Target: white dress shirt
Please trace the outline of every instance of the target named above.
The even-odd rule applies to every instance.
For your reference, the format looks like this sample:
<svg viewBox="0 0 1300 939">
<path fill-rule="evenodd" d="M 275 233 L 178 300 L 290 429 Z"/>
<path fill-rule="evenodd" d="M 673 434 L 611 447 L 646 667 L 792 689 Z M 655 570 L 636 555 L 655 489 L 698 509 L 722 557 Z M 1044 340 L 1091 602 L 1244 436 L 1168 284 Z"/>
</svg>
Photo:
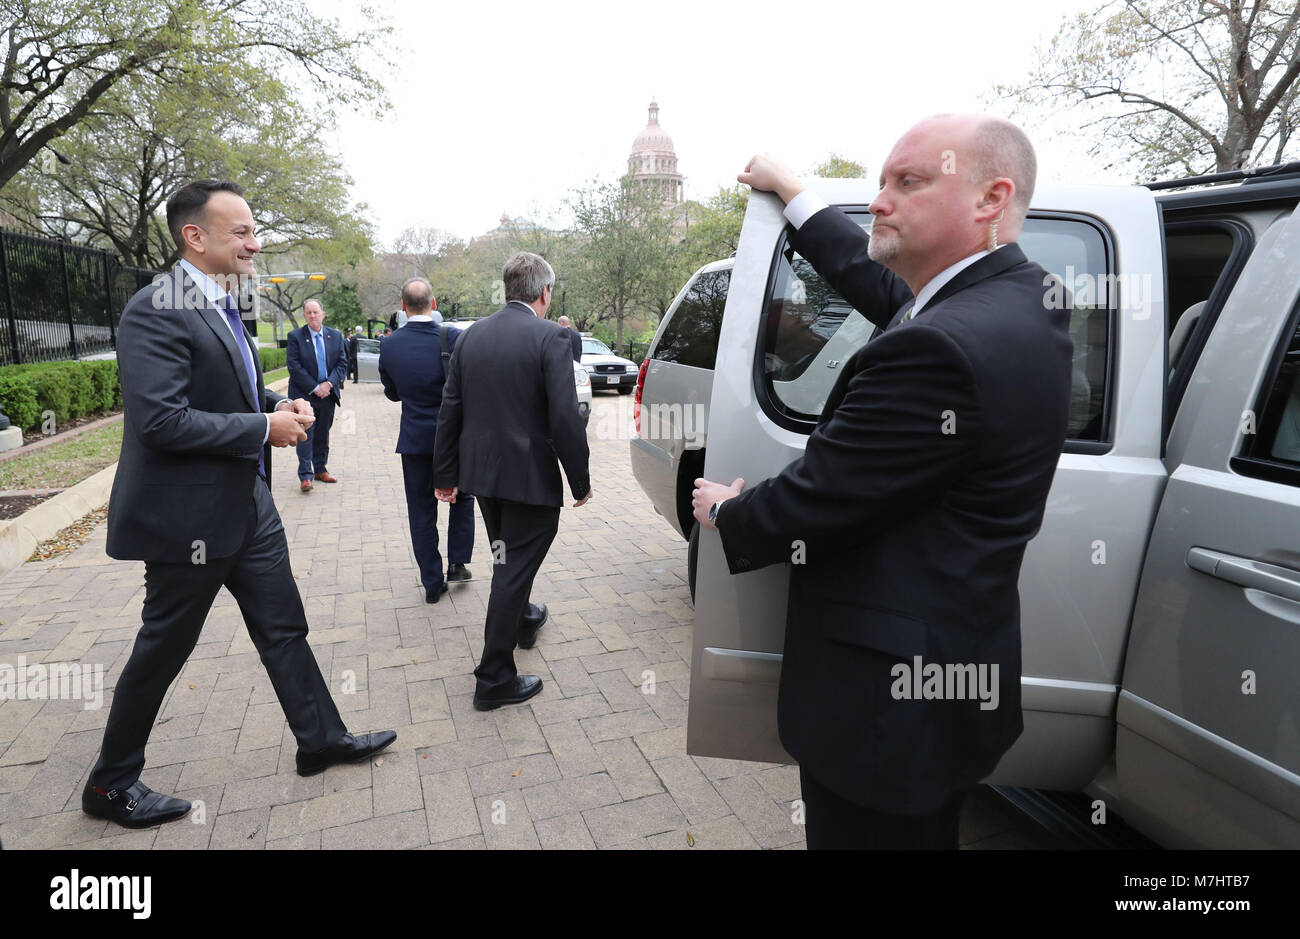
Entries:
<svg viewBox="0 0 1300 939">
<path fill-rule="evenodd" d="M 965 268 L 991 253 L 986 250 L 981 250 L 951 265 L 931 278 L 915 295 L 912 316 L 916 316 L 941 288 Z M 785 208 L 784 215 L 793 227 L 798 231 L 816 213 L 828 207 L 828 203 L 810 189 L 805 189 L 794 197 Z"/>
<path fill-rule="evenodd" d="M 193 279 L 203 292 L 205 296 L 221 315 L 221 319 L 237 343 L 244 341 L 243 337 L 236 335 L 227 318 L 225 300 L 231 295 L 222 286 L 187 260 L 182 259 L 179 263 L 180 267 Z M 264 414 L 266 421 L 266 430 L 264 434 L 263 445 L 269 438 L 270 425 L 269 414 Z"/>
</svg>

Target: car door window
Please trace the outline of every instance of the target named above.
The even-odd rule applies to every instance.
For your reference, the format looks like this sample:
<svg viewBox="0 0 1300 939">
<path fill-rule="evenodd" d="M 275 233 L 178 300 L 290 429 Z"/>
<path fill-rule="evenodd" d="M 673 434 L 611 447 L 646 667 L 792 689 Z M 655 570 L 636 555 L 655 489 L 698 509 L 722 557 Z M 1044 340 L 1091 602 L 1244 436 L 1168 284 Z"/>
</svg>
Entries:
<svg viewBox="0 0 1300 939">
<path fill-rule="evenodd" d="M 723 315 L 731 274 L 728 269 L 700 274 L 686 292 L 660 336 L 652 359 L 710 370 L 714 368 Z"/>
<path fill-rule="evenodd" d="M 826 284 L 807 261 L 782 242 L 769 290 L 763 340 L 760 398 L 769 415 L 784 427 L 810 433 L 846 360 L 879 330 Z M 1105 439 L 1108 415 L 1106 390 L 1110 375 L 1112 311 L 1116 303 L 1111 260 L 1113 256 L 1104 232 L 1089 220 L 1046 214 L 1027 219 L 1018 242 L 1029 258 L 1060 278 L 1072 302 L 1070 333 L 1075 348 L 1068 439 L 1094 444 Z M 867 229 L 872 218 L 866 211 L 847 211 L 853 220 Z"/>
<path fill-rule="evenodd" d="M 1265 385 L 1257 408 L 1242 415 L 1242 429 L 1244 440 L 1242 459 L 1234 460 L 1233 467 L 1244 474 L 1300 486 L 1300 331 L 1293 316 L 1283 348 L 1276 353 L 1272 380 Z"/>
</svg>

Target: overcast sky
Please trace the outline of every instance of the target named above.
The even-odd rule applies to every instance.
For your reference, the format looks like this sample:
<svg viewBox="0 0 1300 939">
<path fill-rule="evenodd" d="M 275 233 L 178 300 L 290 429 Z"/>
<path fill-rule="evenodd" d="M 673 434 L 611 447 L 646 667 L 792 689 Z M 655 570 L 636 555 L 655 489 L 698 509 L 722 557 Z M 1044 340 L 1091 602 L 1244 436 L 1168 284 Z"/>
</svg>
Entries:
<svg viewBox="0 0 1300 939">
<path fill-rule="evenodd" d="M 355 180 L 354 196 L 369 205 L 379 238 L 387 244 L 406 226 L 430 225 L 467 238 L 495 227 L 502 213 L 545 219 L 560 207 L 568 191 L 595 177 L 612 182 L 625 168 L 632 141 L 645 124 L 651 96 L 660 103 L 660 124 L 673 139 L 688 198 L 703 199 L 730 182 L 753 152 L 770 151 L 806 171 L 832 151 L 864 163 L 873 177 L 894 139 L 921 116 L 939 111 L 1005 110 L 980 103 L 997 82 L 1016 81 L 1028 68 L 1035 42 L 1052 35 L 1064 15 L 1086 7 L 1077 0 L 995 3 L 903 0 L 889 4 L 817 0 L 777 3 L 662 0 L 629 5 L 561 0 L 541 5 L 501 0 L 434 5 L 420 0 L 377 0 L 398 28 L 398 49 L 373 66 L 388 86 L 393 109 L 379 118 L 341 106 L 339 134 L 333 143 Z M 1044 138 L 1026 126 L 1038 149 L 1041 180 L 1109 181 L 1093 169 L 1078 138 L 1059 134 Z M 323 11 L 348 17 L 348 11 L 331 0 L 316 0 Z"/>
</svg>

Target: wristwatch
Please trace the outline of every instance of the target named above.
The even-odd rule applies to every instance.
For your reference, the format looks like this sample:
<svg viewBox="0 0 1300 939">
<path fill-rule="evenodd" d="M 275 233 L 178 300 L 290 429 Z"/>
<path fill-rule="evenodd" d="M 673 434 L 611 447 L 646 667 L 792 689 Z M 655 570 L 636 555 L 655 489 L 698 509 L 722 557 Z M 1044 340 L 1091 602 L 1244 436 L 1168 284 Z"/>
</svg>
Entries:
<svg viewBox="0 0 1300 939">
<path fill-rule="evenodd" d="M 716 502 L 711 506 L 707 517 L 710 524 L 716 524 L 716 520 L 719 508 L 722 503 L 727 500 L 723 499 Z"/>
</svg>

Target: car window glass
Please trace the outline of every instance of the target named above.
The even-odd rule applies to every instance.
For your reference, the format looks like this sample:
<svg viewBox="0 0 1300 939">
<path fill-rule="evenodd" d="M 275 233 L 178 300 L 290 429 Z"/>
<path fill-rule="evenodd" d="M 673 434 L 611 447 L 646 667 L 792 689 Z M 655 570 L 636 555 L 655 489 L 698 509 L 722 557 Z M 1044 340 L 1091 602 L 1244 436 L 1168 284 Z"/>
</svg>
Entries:
<svg viewBox="0 0 1300 939">
<path fill-rule="evenodd" d="M 1093 441 L 1102 440 L 1106 385 L 1110 348 L 1111 309 L 1118 301 L 1112 288 L 1115 279 L 1109 274 L 1106 245 L 1101 232 L 1091 224 L 1073 219 L 1026 218 L 1018 243 L 1027 257 L 1060 279 L 1072 302 L 1069 331 L 1074 348 L 1067 439 Z"/>
<path fill-rule="evenodd" d="M 583 354 L 592 354 L 611 355 L 612 351 L 601 341 L 592 339 L 584 339 L 582 350 Z"/>
<path fill-rule="evenodd" d="M 873 332 L 873 326 L 834 292 L 803 257 L 787 247 L 780 257 L 769 303 L 763 366 L 764 374 L 775 399 L 788 415 L 801 419 L 816 419 L 839 373 L 839 367 Z M 848 213 L 860 226 L 869 227 L 872 217 L 866 212 Z"/>
<path fill-rule="evenodd" d="M 773 402 L 789 417 L 801 422 L 816 421 L 845 361 L 879 330 L 828 286 L 805 259 L 787 248 L 780 256 L 767 309 L 763 369 Z M 1094 441 L 1101 440 L 1109 347 L 1110 308 L 1115 298 L 1111 295 L 1106 246 L 1100 231 L 1084 221 L 1060 218 L 1027 218 L 1019 242 L 1028 257 L 1059 277 L 1073 303 L 1069 332 L 1075 345 L 1068 438 Z M 863 227 L 869 226 L 870 216 L 864 212 L 849 215 Z"/>
<path fill-rule="evenodd" d="M 710 370 L 714 368 L 723 315 L 731 276 L 730 269 L 702 273 L 691 283 L 660 335 L 652 357 L 657 360 Z"/>
<path fill-rule="evenodd" d="M 1258 433 L 1255 440 L 1248 432 L 1246 439 L 1251 456 L 1294 467 L 1300 467 L 1300 328 L 1291 334 L 1287 349 L 1259 419 Z"/>
</svg>

